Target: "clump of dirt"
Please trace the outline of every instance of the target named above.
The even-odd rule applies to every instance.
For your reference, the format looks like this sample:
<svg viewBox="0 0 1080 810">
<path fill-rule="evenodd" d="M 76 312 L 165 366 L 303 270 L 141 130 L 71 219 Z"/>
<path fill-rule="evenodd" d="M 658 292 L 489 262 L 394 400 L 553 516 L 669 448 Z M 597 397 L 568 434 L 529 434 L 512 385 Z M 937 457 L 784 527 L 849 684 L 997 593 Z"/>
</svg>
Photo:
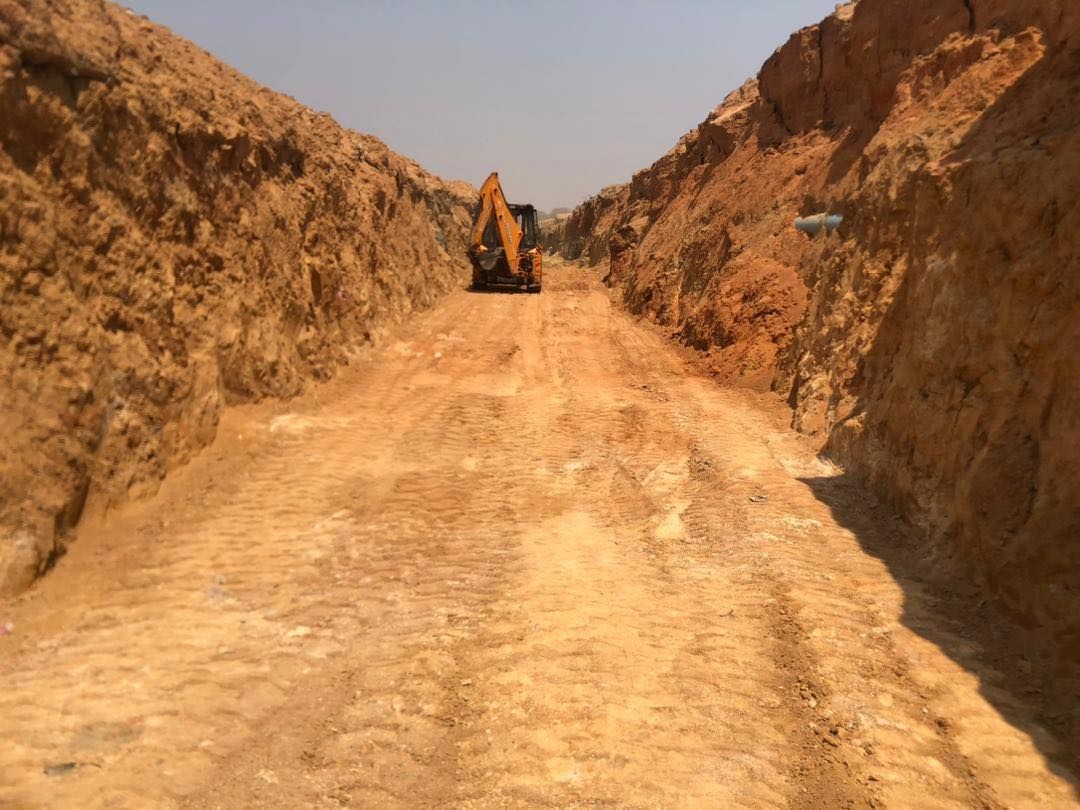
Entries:
<svg viewBox="0 0 1080 810">
<path fill-rule="evenodd" d="M 442 182 L 372 137 L 345 130 L 328 117 L 260 86 L 170 32 L 118 6 L 92 0 L 0 0 L 0 427 L 0 593 L 23 589 L 61 548 L 63 535 L 78 520 L 89 491 L 109 502 L 153 490 L 163 476 L 213 437 L 222 405 L 267 396 L 286 397 L 298 393 L 307 380 L 331 376 L 355 347 L 412 311 L 430 304 L 464 276 L 463 250 L 475 192 L 468 184 Z"/>
<path fill-rule="evenodd" d="M 596 197 L 577 209 L 566 224 L 563 253 L 611 263 L 608 278 L 629 309 L 667 326 L 672 336 L 700 349 L 723 379 L 781 393 L 793 407 L 795 427 L 821 438 L 827 450 L 912 519 L 945 555 L 963 560 L 983 586 L 1032 628 L 1050 634 L 1064 659 L 1080 662 L 1080 416 L 1080 273 L 1077 264 L 1080 207 L 1080 111 L 1072 100 L 1080 93 L 1080 6 L 1067 0 L 1016 3 L 1002 0 L 921 0 L 899 6 L 880 0 L 862 0 L 797 33 L 766 62 L 757 78 L 737 90 L 657 163 L 638 173 L 614 203 Z M 838 232 L 809 238 L 792 227 L 794 217 L 828 211 L 845 217 Z M 589 231 L 590 249 L 568 239 Z"/>
</svg>

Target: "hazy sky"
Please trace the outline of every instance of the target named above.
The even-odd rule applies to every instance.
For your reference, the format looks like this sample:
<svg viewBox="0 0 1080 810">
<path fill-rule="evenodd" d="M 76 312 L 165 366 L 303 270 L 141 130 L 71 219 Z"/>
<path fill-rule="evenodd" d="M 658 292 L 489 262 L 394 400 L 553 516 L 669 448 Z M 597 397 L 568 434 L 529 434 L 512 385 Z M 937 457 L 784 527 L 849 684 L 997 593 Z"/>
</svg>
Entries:
<svg viewBox="0 0 1080 810">
<path fill-rule="evenodd" d="M 660 156 L 746 78 L 796 29 L 819 20 L 834 9 L 835 0 L 683 0 L 679 2 L 632 0 L 566 0 L 429 2 L 420 0 L 128 0 L 124 4 L 183 35 L 259 81 L 310 106 L 331 113 L 341 124 L 375 135 L 442 176 L 480 184 L 490 170 L 498 170 L 508 197 L 515 202 L 531 202 L 544 209 L 573 205 L 610 183 L 622 182 Z"/>
</svg>

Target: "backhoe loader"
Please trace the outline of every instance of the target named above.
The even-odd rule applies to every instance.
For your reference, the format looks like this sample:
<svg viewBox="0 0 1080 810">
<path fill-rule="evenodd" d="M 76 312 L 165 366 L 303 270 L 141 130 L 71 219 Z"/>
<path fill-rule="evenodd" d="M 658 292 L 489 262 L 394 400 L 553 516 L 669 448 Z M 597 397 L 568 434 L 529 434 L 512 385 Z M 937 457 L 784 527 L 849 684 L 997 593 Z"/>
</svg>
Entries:
<svg viewBox="0 0 1080 810">
<path fill-rule="evenodd" d="M 474 290 L 495 287 L 513 288 L 540 293 L 542 281 L 542 250 L 539 243 L 536 208 L 531 205 L 516 205 L 507 203 L 496 172 L 492 172 L 482 186 L 480 192 L 480 210 L 473 228 L 472 238 L 467 252 L 473 267 L 472 283 Z"/>
</svg>

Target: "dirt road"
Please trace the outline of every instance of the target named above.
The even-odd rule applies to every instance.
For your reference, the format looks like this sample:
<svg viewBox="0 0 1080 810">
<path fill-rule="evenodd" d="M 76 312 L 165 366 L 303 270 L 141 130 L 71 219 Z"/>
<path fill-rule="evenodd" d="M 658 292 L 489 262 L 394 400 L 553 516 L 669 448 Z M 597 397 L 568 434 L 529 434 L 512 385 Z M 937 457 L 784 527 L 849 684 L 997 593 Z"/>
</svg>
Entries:
<svg viewBox="0 0 1080 810">
<path fill-rule="evenodd" d="M 212 449 L 169 480 L 157 497 L 86 530 L 61 565 L 25 599 L 4 609 L 16 629 L 0 639 L 1 805 L 15 807 L 593 806 L 1067 807 L 1077 800 L 1067 773 L 1043 757 L 1054 745 L 1018 704 L 1007 714 L 993 686 L 957 662 L 967 642 L 945 623 L 918 582 L 899 582 L 821 496 L 823 491 L 869 515 L 861 495 L 748 395 L 724 390 L 689 368 L 664 339 L 615 310 L 595 278 L 574 267 L 556 266 L 542 296 L 457 293 L 333 383 L 295 403 L 234 410 Z"/>
</svg>

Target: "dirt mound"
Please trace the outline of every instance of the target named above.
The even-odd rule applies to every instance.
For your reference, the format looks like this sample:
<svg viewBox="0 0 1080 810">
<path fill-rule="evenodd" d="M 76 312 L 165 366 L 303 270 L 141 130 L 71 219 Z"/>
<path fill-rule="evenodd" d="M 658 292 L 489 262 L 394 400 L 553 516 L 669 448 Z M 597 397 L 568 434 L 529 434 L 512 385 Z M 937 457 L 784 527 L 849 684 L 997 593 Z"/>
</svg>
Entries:
<svg viewBox="0 0 1080 810">
<path fill-rule="evenodd" d="M 921 526 L 943 556 L 962 558 L 983 585 L 1033 628 L 1052 633 L 1065 658 L 1080 662 L 1080 359 L 1080 274 L 1077 267 L 1080 184 L 1080 111 L 1072 101 L 1080 91 L 1080 7 L 1074 3 L 925 0 L 901 5 L 863 0 L 796 34 L 745 84 L 653 166 L 635 175 L 623 197 L 610 204 L 598 197 L 573 212 L 566 235 L 592 230 L 590 250 L 564 243 L 564 251 L 610 261 L 609 279 L 630 309 L 666 325 L 675 337 L 703 350 L 725 379 L 776 390 L 789 399 L 797 428 L 822 437 L 829 451 Z M 844 216 L 839 232 L 810 239 L 791 227 L 794 217 L 827 211 Z"/>
<path fill-rule="evenodd" d="M 92 489 L 107 502 L 153 489 L 166 473 L 213 437 L 222 405 L 261 396 L 293 396 L 310 378 L 325 378 L 348 359 L 349 349 L 457 284 L 474 190 L 466 184 L 446 184 L 371 137 L 344 130 L 331 119 L 256 84 L 182 39 L 120 7 L 92 0 L 0 0 L 0 415 L 0 592 L 22 589 L 55 555 Z"/>
</svg>

